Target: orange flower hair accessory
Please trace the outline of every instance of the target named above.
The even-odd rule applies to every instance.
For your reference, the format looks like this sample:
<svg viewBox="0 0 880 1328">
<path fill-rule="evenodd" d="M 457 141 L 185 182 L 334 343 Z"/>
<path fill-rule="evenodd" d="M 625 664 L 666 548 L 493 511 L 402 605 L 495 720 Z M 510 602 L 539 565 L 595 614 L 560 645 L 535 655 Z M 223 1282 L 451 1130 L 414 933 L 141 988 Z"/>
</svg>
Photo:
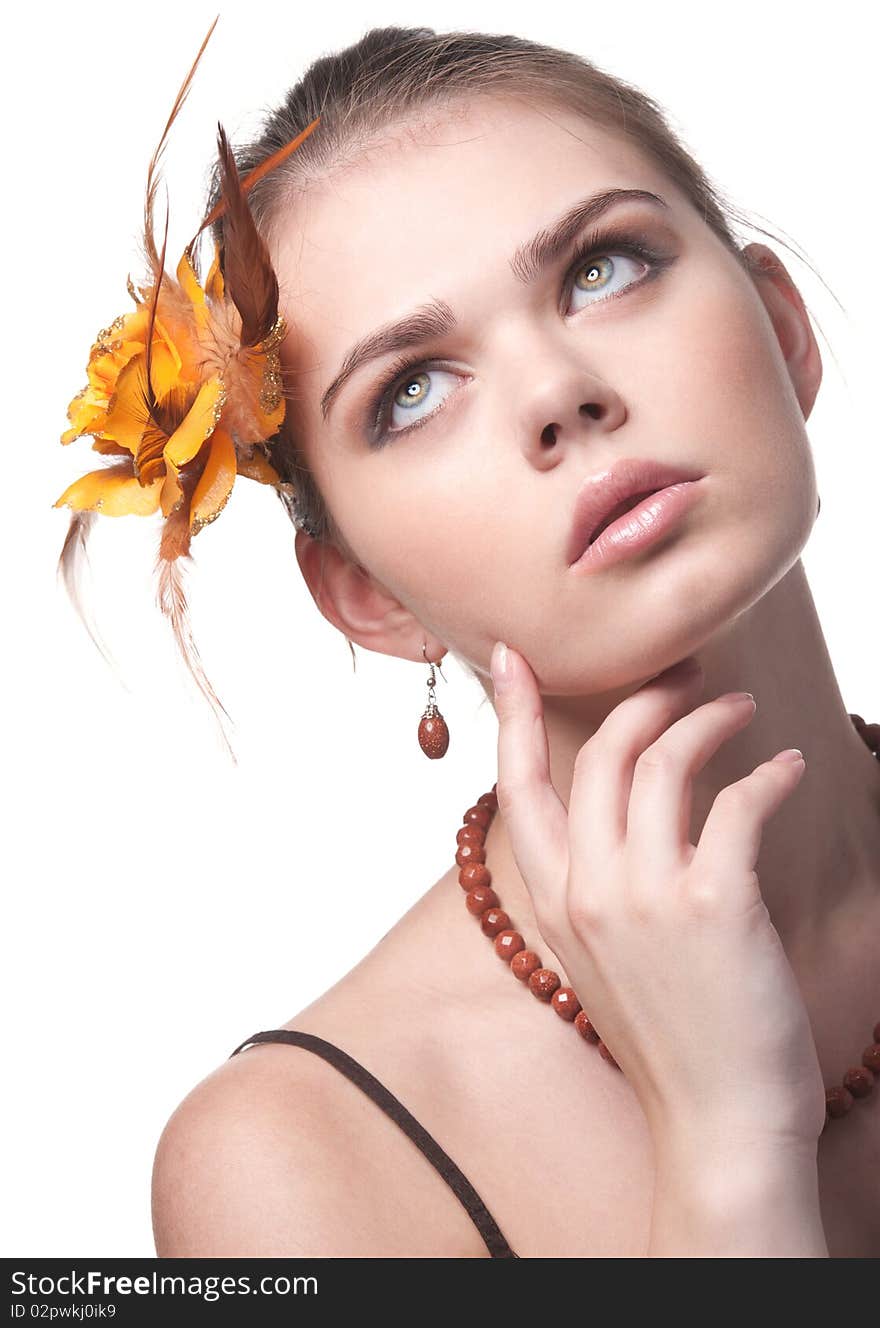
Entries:
<svg viewBox="0 0 880 1328">
<path fill-rule="evenodd" d="M 238 475 L 295 495 L 291 484 L 282 482 L 270 459 L 270 443 L 285 416 L 278 347 L 288 329 L 278 310 L 279 288 L 265 242 L 256 229 L 245 195 L 255 182 L 283 160 L 312 132 L 317 120 L 242 180 L 222 125 L 218 124 L 221 200 L 204 221 L 177 264 L 175 280 L 165 272 L 168 211 L 161 253 L 157 252 L 153 227 L 158 164 L 170 127 L 183 105 L 201 56 L 216 25 L 215 19 L 179 92 L 147 174 L 143 248 L 150 277 L 139 290 L 128 277 L 127 289 L 136 307 L 99 332 L 89 354 L 86 386 L 71 400 L 62 445 L 90 434 L 93 450 L 112 459 L 69 485 L 53 505 L 74 510 L 58 564 L 70 597 L 87 626 L 76 591 L 76 568 L 96 516 L 151 515 L 161 510 L 163 521 L 156 564 L 158 578 L 157 603 L 169 620 L 185 662 L 216 714 L 228 715 L 205 676 L 192 635 L 178 560 L 190 556 L 191 539 L 222 512 Z M 201 231 L 222 215 L 223 235 L 203 284 L 196 269 L 195 247 Z"/>
</svg>

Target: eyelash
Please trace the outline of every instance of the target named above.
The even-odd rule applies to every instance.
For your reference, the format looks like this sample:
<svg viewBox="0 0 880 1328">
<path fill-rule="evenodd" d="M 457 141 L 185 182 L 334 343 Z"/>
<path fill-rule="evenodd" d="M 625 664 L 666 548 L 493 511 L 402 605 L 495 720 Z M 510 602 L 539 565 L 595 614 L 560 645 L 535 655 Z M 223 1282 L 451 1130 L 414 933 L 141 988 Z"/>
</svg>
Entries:
<svg viewBox="0 0 880 1328">
<path fill-rule="evenodd" d="M 649 264 L 649 272 L 612 294 L 592 302 L 598 304 L 613 300 L 659 276 L 674 260 L 672 256 L 659 253 L 646 243 L 627 232 L 609 232 L 592 233 L 580 242 L 567 269 L 565 280 L 565 294 L 570 295 L 576 273 L 589 259 L 614 253 L 623 254 Z M 417 369 L 445 369 L 450 367 L 441 362 L 421 359 L 403 354 L 392 363 L 372 397 L 368 411 L 372 447 L 379 447 L 428 423 L 443 407 L 439 407 L 411 425 L 391 430 L 386 429 L 390 400 L 396 387 Z"/>
</svg>

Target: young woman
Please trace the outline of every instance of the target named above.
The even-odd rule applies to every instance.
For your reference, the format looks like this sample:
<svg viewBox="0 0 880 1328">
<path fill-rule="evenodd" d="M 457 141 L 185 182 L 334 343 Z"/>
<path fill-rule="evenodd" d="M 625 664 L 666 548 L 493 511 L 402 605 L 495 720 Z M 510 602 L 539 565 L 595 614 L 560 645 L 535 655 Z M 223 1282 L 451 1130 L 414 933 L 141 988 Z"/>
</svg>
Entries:
<svg viewBox="0 0 880 1328">
<path fill-rule="evenodd" d="M 451 651 L 480 682 L 499 719 L 497 787 L 463 808 L 457 860 L 348 975 L 277 1030 L 260 1030 L 187 1095 L 161 1134 L 154 1167 L 154 1233 L 159 1256 L 562 1257 L 862 1257 L 880 1254 L 880 1120 L 873 1071 L 879 1071 L 880 789 L 875 730 L 846 714 L 800 558 L 819 508 L 807 426 L 823 370 L 802 297 L 776 254 L 762 243 L 739 248 L 718 195 L 647 96 L 574 56 L 511 37 L 382 29 L 313 65 L 237 163 L 245 174 L 320 117 L 320 127 L 250 192 L 251 215 L 271 254 L 290 331 L 279 349 L 288 407 L 275 461 L 296 489 L 297 560 L 320 612 L 363 648 L 430 665 Z"/>
</svg>

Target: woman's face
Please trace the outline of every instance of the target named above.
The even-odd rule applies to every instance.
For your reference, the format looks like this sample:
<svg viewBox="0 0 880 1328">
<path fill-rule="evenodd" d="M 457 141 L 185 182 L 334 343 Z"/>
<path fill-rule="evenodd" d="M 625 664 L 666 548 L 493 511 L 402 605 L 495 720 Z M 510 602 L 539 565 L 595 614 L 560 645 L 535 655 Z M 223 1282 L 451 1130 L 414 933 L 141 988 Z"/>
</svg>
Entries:
<svg viewBox="0 0 880 1328">
<path fill-rule="evenodd" d="M 324 563 L 324 584 L 354 641 L 413 660 L 451 649 L 484 674 L 497 638 L 525 654 L 545 694 L 594 694 L 652 674 L 698 646 L 772 587 L 795 561 L 816 519 L 815 475 L 804 425 L 822 372 L 802 302 L 765 276 L 754 283 L 686 199 L 635 148 L 568 112 L 482 98 L 429 127 L 413 126 L 306 192 L 279 227 L 273 245 L 284 311 L 293 329 L 281 349 L 294 423 L 308 464 L 349 546 L 370 578 L 355 583 L 341 559 Z M 575 574 L 566 557 L 577 492 L 586 478 L 630 456 L 694 469 L 702 477 L 699 497 L 666 537 L 634 557 L 587 576 Z M 363 362 L 321 407 L 356 343 L 429 303 L 456 326 L 435 329 L 422 343 Z M 649 191 L 666 206 L 636 196 L 617 204 L 533 272 L 536 241 L 577 203 L 609 190 Z M 592 231 L 600 237 L 586 256 L 575 259 L 578 245 Z M 627 253 L 626 241 L 644 246 L 650 257 Z"/>
</svg>

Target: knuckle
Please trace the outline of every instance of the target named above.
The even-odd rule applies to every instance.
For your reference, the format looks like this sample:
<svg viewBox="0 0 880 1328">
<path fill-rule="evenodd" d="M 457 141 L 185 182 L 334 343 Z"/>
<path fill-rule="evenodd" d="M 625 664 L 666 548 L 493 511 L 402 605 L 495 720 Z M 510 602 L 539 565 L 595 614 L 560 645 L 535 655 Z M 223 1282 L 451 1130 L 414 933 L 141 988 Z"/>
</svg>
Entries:
<svg viewBox="0 0 880 1328">
<path fill-rule="evenodd" d="M 499 777 L 496 783 L 496 795 L 499 809 L 503 815 L 515 811 L 528 792 L 528 781 L 524 776 L 513 773 L 508 773 Z"/>
<path fill-rule="evenodd" d="M 513 785 L 509 778 L 499 776 L 496 782 L 496 796 L 499 809 L 503 815 L 509 813 L 513 806 L 515 799 L 515 794 Z"/>
<path fill-rule="evenodd" d="M 679 758 L 669 745 L 658 741 L 645 749 L 637 759 L 634 770 L 642 777 L 646 776 L 652 778 L 667 776 L 678 766 Z"/>
<path fill-rule="evenodd" d="M 752 775 L 722 788 L 716 796 L 715 802 L 723 808 L 739 811 L 749 811 L 756 807 L 760 800 L 759 790 L 752 780 Z"/>
<path fill-rule="evenodd" d="M 535 921 L 541 937 L 555 951 L 558 945 L 563 942 L 565 933 L 564 918 L 561 914 L 560 908 L 543 899 L 535 898 L 533 902 Z"/>
<path fill-rule="evenodd" d="M 595 896 L 588 892 L 570 889 L 566 897 L 566 913 L 568 925 L 581 941 L 591 938 L 598 938 L 604 933 L 606 920 L 604 910 Z"/>
<path fill-rule="evenodd" d="M 598 748 L 595 739 L 595 734 L 581 746 L 576 755 L 574 763 L 574 772 L 577 777 L 581 778 L 588 769 L 593 767 L 597 758 Z"/>
<path fill-rule="evenodd" d="M 697 876 L 686 878 L 683 890 L 684 902 L 691 915 L 699 918 L 711 916 L 717 911 L 721 895 L 719 883 L 704 871 Z"/>
</svg>

